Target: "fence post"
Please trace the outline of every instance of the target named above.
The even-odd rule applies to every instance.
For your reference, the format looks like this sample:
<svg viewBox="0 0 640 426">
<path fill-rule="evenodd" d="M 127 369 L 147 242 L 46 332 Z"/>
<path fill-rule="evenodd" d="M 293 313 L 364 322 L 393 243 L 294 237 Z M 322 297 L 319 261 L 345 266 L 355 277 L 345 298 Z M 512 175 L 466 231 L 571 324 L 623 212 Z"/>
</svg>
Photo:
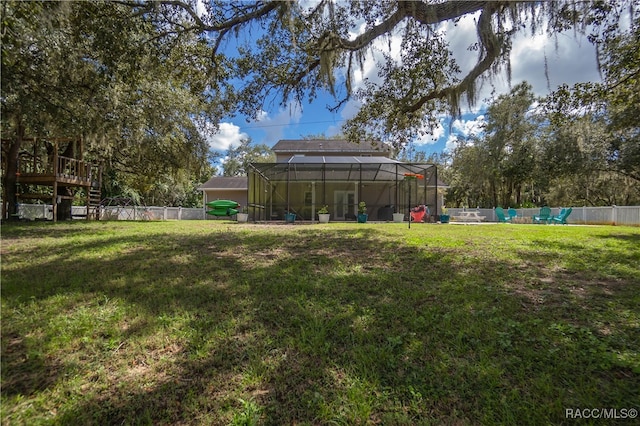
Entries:
<svg viewBox="0 0 640 426">
<path fill-rule="evenodd" d="M 164 206 L 163 211 L 163 220 L 167 220 L 167 208 L 168 207 Z"/>
<path fill-rule="evenodd" d="M 182 218 L 182 208 L 183 207 L 179 206 L 178 211 L 178 220 L 181 220 Z"/>
<path fill-rule="evenodd" d="M 613 205 L 612 208 L 612 224 L 615 225 L 617 224 L 617 210 L 616 205 Z"/>
</svg>

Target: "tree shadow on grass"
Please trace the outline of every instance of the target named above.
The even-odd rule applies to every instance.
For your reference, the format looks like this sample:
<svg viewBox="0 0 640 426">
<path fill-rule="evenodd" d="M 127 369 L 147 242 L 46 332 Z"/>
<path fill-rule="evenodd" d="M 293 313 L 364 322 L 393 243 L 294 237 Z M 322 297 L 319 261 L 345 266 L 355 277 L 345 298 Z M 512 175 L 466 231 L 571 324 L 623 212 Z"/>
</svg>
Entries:
<svg viewBox="0 0 640 426">
<path fill-rule="evenodd" d="M 640 246 L 640 228 L 638 228 L 638 232 L 631 234 L 625 233 L 625 234 L 613 232 L 605 234 L 598 235 L 599 238 L 607 239 L 611 239 L 618 240 L 627 244 L 630 250 L 637 251 Z"/>
<path fill-rule="evenodd" d="M 557 312 L 542 305 L 533 310 L 526 296 L 512 289 L 514 277 L 520 266 L 464 254 L 464 248 L 438 249 L 411 246 L 387 240 L 373 228 L 328 231 L 301 229 L 282 234 L 221 232 L 125 236 L 101 235 L 90 241 L 59 247 L 60 252 L 36 265 L 52 272 L 48 278 L 25 289 L 21 279 L 29 274 L 28 267 L 13 269 L 3 284 L 3 304 L 12 307 L 34 304 L 45 307 L 66 293 L 69 298 L 60 314 L 72 317 L 79 304 L 95 305 L 104 296 L 122 308 L 122 312 L 71 337 L 74 343 L 89 337 L 88 348 L 55 348 L 55 336 L 48 334 L 46 314 L 33 322 L 45 331 L 37 336 L 10 319 L 2 322 L 3 335 L 24 341 L 6 358 L 10 346 L 3 337 L 3 398 L 18 394 L 28 396 L 66 386 L 64 376 L 82 376 L 84 395 L 75 388 L 67 389 L 75 397 L 58 408 L 56 421 L 104 424 L 140 423 L 163 424 L 227 424 L 244 409 L 238 399 L 253 400 L 260 408 L 264 424 L 336 423 L 507 422 L 509 418 L 524 419 L 523 423 L 562 421 L 563 406 L 629 402 L 638 383 L 638 373 L 614 363 L 608 353 L 615 340 L 634 336 L 633 330 L 614 327 L 607 338 Z M 48 348 L 43 363 L 19 364 L 32 346 Z M 96 244 L 113 247 L 115 253 L 107 258 L 80 258 Z M 67 362 L 75 350 L 85 351 L 86 367 Z M 579 307 L 574 299 L 559 297 L 568 312 Z M 94 342 L 103 339 L 102 332 L 118 343 L 104 348 Z M 614 383 L 605 376 L 615 365 L 620 376 Z M 50 369 L 57 373 L 44 383 L 36 378 Z M 103 374 L 90 374 L 99 364 L 107 371 Z M 582 383 L 585 368 L 595 375 Z M 613 292 L 613 301 L 628 294 Z M 535 275 L 544 267 L 533 265 Z"/>
</svg>

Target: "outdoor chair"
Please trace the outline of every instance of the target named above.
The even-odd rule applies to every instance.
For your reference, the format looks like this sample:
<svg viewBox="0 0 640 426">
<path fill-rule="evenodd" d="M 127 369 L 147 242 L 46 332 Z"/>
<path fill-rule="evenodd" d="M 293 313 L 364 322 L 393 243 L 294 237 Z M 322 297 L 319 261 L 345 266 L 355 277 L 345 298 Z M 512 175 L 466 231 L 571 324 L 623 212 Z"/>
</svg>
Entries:
<svg viewBox="0 0 640 426">
<path fill-rule="evenodd" d="M 427 206 L 423 205 L 419 205 L 411 209 L 410 214 L 410 220 L 413 222 L 422 222 L 426 215 L 426 217 L 428 223 L 429 215 L 429 210 Z"/>
<path fill-rule="evenodd" d="M 540 209 L 540 210 L 539 214 L 537 216 L 533 216 L 533 222 L 536 223 L 548 223 L 551 219 L 551 211 L 550 207 L 546 206 L 545 206 Z"/>
<path fill-rule="evenodd" d="M 566 212 L 566 208 L 561 208 L 561 209 L 558 215 L 554 216 L 555 215 L 551 215 L 549 222 L 553 221 L 554 218 L 562 216 Z"/>
<path fill-rule="evenodd" d="M 508 218 L 506 219 L 512 222 L 514 218 L 517 218 L 517 212 L 515 209 L 511 208 L 509 208 L 507 212 L 508 214 Z"/>
<path fill-rule="evenodd" d="M 504 211 L 502 207 L 496 207 L 495 209 L 495 213 L 498 219 L 498 222 L 502 223 L 506 223 L 507 221 L 507 217 L 506 219 Z"/>
<path fill-rule="evenodd" d="M 567 224 L 567 219 L 570 214 L 571 214 L 572 210 L 572 208 L 567 208 L 569 209 L 562 209 L 560 213 L 556 216 L 551 217 L 551 222 L 555 224 L 555 223 L 562 224 Z"/>
</svg>

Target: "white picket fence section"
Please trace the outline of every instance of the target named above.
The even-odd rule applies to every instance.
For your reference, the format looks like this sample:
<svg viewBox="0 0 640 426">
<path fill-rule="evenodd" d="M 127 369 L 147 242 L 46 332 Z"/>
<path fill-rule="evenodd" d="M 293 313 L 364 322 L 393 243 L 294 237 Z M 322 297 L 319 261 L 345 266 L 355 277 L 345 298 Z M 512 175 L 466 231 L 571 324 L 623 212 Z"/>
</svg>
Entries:
<svg viewBox="0 0 640 426">
<path fill-rule="evenodd" d="M 149 207 L 138 206 L 122 207 L 115 207 L 101 207 L 100 220 L 195 220 L 216 219 L 215 217 L 207 215 L 204 208 L 160 207 L 155 206 Z M 574 207 L 567 220 L 568 224 L 599 224 L 640 226 L 640 206 L 607 206 L 605 207 Z M 52 206 L 43 204 L 19 204 L 18 209 L 20 218 L 33 220 L 42 219 L 52 220 Z M 447 213 L 451 216 L 455 216 L 464 211 L 479 211 L 480 216 L 485 216 L 485 222 L 498 222 L 494 209 L 450 208 Z M 516 209 L 519 217 L 532 217 L 540 212 L 540 208 L 527 208 L 523 209 Z M 85 215 L 86 207 L 82 206 L 75 206 L 71 208 L 75 219 L 79 219 Z M 562 208 L 552 208 L 552 214 L 557 215 Z M 221 219 L 230 219 L 226 216 Z"/>
</svg>

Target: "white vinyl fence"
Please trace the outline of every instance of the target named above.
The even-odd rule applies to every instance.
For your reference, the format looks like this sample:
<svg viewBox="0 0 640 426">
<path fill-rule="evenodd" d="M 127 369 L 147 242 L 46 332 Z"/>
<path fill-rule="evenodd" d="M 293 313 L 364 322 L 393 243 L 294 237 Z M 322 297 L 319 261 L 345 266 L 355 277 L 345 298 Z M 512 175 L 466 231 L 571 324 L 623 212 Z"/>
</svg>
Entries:
<svg viewBox="0 0 640 426">
<path fill-rule="evenodd" d="M 151 206 L 152 207 L 136 206 L 130 206 L 124 207 L 110 206 L 108 207 L 102 207 L 100 213 L 100 220 L 204 220 L 206 214 L 204 208 L 161 207 Z M 73 215 L 84 216 L 84 212 L 86 211 L 86 207 L 82 206 L 72 208 L 78 210 L 73 212 Z"/>
<path fill-rule="evenodd" d="M 206 219 L 206 214 L 203 208 L 161 207 L 128 206 L 126 207 L 110 206 L 100 208 L 100 220 L 201 220 Z M 41 204 L 18 204 L 18 213 L 20 218 L 32 220 L 42 220 L 40 219 L 53 220 L 52 205 Z M 72 206 L 72 216 L 76 219 L 85 219 L 86 213 L 86 206 Z"/>
<path fill-rule="evenodd" d="M 207 215 L 204 208 L 160 207 L 150 207 L 136 206 L 120 207 L 101 207 L 100 220 L 196 220 L 215 219 L 213 216 Z M 568 224 L 599 224 L 640 226 L 640 206 L 608 206 L 606 207 L 574 207 L 567 220 Z M 19 204 L 18 208 L 19 216 L 24 219 L 34 220 L 43 219 L 52 220 L 52 206 L 43 204 Z M 463 211 L 479 211 L 480 215 L 485 217 L 485 222 L 498 222 L 494 209 L 450 208 L 447 213 L 454 217 Z M 528 208 L 524 209 L 517 209 L 518 217 L 529 218 L 539 213 L 540 208 Z M 75 206 L 71 209 L 75 219 L 84 218 L 86 207 L 82 206 Z M 552 215 L 558 215 L 561 208 L 552 208 Z"/>
<path fill-rule="evenodd" d="M 572 224 L 592 224 L 625 225 L 640 226 L 640 206 L 607 206 L 603 207 L 572 207 L 573 210 L 567 219 L 567 223 Z M 479 211 L 481 216 L 485 216 L 485 222 L 497 222 L 498 220 L 494 209 L 450 208 L 447 213 L 451 216 L 455 216 L 464 211 Z M 519 218 L 530 218 L 540 213 L 540 208 L 522 208 L 516 210 Z M 551 209 L 553 215 L 558 215 L 561 209 L 561 207 Z"/>
</svg>

